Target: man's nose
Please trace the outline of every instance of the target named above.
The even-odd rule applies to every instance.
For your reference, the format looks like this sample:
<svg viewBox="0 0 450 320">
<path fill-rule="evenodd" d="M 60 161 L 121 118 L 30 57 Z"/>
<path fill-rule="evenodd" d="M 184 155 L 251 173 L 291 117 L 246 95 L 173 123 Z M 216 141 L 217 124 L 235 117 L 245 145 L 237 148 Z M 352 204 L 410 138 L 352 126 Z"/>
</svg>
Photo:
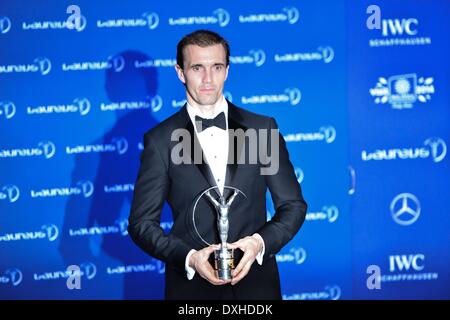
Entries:
<svg viewBox="0 0 450 320">
<path fill-rule="evenodd" d="M 203 82 L 206 83 L 210 83 L 212 78 L 212 74 L 211 70 L 205 70 L 205 72 L 203 78 Z"/>
</svg>

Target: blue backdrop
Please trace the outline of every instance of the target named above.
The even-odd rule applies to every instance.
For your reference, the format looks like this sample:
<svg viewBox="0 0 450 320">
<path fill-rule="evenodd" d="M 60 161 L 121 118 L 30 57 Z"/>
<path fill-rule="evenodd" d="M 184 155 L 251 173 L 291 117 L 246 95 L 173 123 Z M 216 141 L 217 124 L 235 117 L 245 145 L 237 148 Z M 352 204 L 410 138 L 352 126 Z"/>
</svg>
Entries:
<svg viewBox="0 0 450 320">
<path fill-rule="evenodd" d="M 108 1 L 20 1 L 0 2 L 0 299 L 161 299 L 164 291 L 164 264 L 140 251 L 130 240 L 126 228 L 144 132 L 180 109 L 185 101 L 184 89 L 174 71 L 176 44 L 182 36 L 200 27 L 217 31 L 231 42 L 231 64 L 225 95 L 232 102 L 251 111 L 276 117 L 309 206 L 306 221 L 299 233 L 278 255 L 284 299 L 385 299 L 450 298 L 450 218 L 450 172 L 447 148 L 450 136 L 450 41 L 448 36 L 450 1 L 377 1 L 379 11 L 367 11 L 371 1 L 178 1 L 136 1 L 132 4 Z M 78 265 L 82 272 L 81 289 L 68 290 L 68 265 Z M 164 206 L 162 226 L 168 232 L 171 226 L 170 207 Z M 74 3 L 81 9 L 79 25 L 67 8 Z M 268 194 L 268 219 L 275 213 Z"/>
</svg>

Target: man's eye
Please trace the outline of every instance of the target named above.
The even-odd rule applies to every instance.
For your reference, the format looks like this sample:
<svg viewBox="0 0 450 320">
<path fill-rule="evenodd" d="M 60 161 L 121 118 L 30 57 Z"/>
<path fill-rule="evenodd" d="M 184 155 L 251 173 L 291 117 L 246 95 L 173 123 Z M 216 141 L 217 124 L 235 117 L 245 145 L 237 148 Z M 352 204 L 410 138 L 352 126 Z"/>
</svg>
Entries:
<svg viewBox="0 0 450 320">
<path fill-rule="evenodd" d="M 223 67 L 219 65 L 215 67 L 217 71 L 220 71 L 222 68 Z"/>
<path fill-rule="evenodd" d="M 195 66 L 191 68 L 195 71 L 199 71 L 200 69 L 200 67 L 199 66 Z"/>
</svg>

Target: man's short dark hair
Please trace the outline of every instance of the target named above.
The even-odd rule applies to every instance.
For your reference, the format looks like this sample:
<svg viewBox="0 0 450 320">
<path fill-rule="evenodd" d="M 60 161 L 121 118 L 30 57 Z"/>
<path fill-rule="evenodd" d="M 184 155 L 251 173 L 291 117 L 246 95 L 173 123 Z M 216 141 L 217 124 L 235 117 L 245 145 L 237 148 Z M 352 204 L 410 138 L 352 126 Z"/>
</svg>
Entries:
<svg viewBox="0 0 450 320">
<path fill-rule="evenodd" d="M 226 56 L 226 67 L 229 63 L 230 50 L 228 42 L 219 34 L 209 30 L 198 30 L 184 36 L 180 41 L 177 46 L 177 64 L 182 68 L 184 68 L 184 48 L 189 45 L 196 45 L 202 47 L 206 47 L 221 44 L 224 48 Z"/>
</svg>

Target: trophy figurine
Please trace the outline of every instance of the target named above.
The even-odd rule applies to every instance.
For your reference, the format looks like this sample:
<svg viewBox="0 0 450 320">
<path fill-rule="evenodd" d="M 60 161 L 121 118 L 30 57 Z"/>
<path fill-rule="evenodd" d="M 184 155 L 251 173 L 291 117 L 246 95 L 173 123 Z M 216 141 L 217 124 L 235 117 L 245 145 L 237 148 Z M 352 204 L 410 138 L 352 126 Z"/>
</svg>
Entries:
<svg viewBox="0 0 450 320">
<path fill-rule="evenodd" d="M 228 218 L 231 205 L 239 193 L 241 193 L 245 196 L 243 192 L 236 188 L 224 186 L 224 189 L 232 189 L 233 193 L 227 201 L 222 194 L 217 201 L 210 193 L 210 190 L 218 187 L 214 186 L 204 191 L 196 201 L 193 211 L 193 218 L 194 226 L 198 235 L 205 243 L 209 245 L 198 233 L 195 223 L 195 209 L 199 199 L 205 194 L 209 200 L 215 207 L 217 214 L 217 227 L 219 234 L 221 243 L 220 244 L 220 249 L 214 251 L 214 265 L 217 277 L 222 280 L 231 280 L 231 271 L 235 268 L 234 261 L 234 250 L 227 247 L 227 243 L 229 228 L 229 222 Z"/>
<path fill-rule="evenodd" d="M 234 255 L 233 249 L 227 249 L 227 242 L 229 227 L 228 215 L 229 209 L 239 191 L 235 190 L 228 200 L 227 202 L 223 196 L 220 197 L 219 202 L 213 197 L 211 196 L 210 191 L 206 191 L 206 195 L 210 201 L 214 204 L 218 215 L 217 225 L 221 242 L 220 249 L 215 251 L 215 269 L 217 273 L 218 278 L 222 280 L 231 280 L 231 270 L 234 269 Z"/>
</svg>

